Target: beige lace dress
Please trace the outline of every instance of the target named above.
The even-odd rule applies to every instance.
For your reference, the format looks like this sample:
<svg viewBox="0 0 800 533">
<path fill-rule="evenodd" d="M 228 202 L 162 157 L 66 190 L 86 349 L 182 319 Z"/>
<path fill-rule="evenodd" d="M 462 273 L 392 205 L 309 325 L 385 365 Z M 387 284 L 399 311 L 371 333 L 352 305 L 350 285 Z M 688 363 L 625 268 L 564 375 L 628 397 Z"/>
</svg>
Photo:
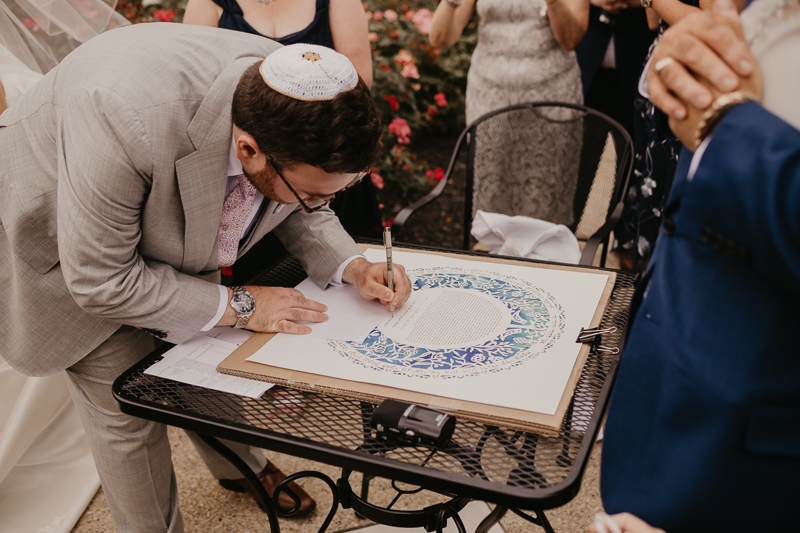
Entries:
<svg viewBox="0 0 800 533">
<path fill-rule="evenodd" d="M 474 51 L 468 76 L 466 99 L 466 119 L 469 124 L 485 113 L 510 105 L 534 101 L 559 101 L 582 104 L 580 73 L 575 54 L 562 49 L 554 37 L 547 18 L 544 0 L 478 0 L 475 5 L 479 16 L 478 43 Z"/>
<path fill-rule="evenodd" d="M 573 199 L 577 184 L 582 136 L 581 114 L 562 109 L 556 110 L 511 113 L 479 125 L 475 137 L 473 216 L 477 210 L 530 217 L 567 225 L 574 224 Z M 574 52 L 566 52 L 555 40 L 547 18 L 544 0 L 477 0 L 476 7 L 479 17 L 479 35 L 468 75 L 466 99 L 466 119 L 469 124 L 485 114 L 507 106 L 529 102 L 554 101 L 581 104 L 583 100 L 579 69 Z"/>
</svg>

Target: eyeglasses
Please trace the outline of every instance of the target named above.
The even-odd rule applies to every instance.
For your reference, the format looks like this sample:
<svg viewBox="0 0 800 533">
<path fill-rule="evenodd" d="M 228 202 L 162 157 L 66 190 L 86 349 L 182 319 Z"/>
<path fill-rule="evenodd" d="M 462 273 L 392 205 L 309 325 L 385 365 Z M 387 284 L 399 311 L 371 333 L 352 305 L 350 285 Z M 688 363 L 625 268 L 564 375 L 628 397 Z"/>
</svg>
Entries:
<svg viewBox="0 0 800 533">
<path fill-rule="evenodd" d="M 301 198 L 295 190 L 285 178 L 274 163 L 270 157 L 269 159 L 270 163 L 277 174 L 283 182 L 296 198 L 305 212 L 312 213 L 324 207 L 334 200 L 337 195 L 358 184 L 370 172 L 369 168 L 357 174 L 351 182 L 341 189 L 331 194 L 322 196 L 312 195 L 305 199 Z"/>
</svg>

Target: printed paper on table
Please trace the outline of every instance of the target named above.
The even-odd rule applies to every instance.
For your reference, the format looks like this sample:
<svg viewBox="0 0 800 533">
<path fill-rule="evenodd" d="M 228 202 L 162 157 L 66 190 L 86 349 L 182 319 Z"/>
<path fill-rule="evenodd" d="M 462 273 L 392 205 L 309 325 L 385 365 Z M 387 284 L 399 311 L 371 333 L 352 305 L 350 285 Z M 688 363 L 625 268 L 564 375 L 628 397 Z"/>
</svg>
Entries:
<svg viewBox="0 0 800 533">
<path fill-rule="evenodd" d="M 257 334 L 218 366 L 220 372 L 284 384 L 300 389 L 328 392 L 374 402 L 387 398 L 436 407 L 476 421 L 547 432 L 557 432 L 579 379 L 589 348 L 575 342 L 581 328 L 598 326 L 614 284 L 615 273 L 576 267 L 540 264 L 494 258 L 393 249 L 393 261 L 404 266 L 414 287 L 411 298 L 391 318 L 387 310 L 384 320 L 375 326 L 364 342 L 348 342 L 285 334 Z M 372 247 L 364 253 L 373 262 L 385 261 L 384 249 Z"/>
</svg>

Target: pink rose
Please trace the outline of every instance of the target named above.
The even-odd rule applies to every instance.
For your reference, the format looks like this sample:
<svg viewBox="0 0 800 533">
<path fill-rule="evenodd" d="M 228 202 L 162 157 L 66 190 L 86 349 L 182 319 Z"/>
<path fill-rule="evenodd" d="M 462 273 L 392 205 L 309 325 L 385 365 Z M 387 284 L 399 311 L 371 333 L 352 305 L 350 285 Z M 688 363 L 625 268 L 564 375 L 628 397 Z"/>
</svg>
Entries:
<svg viewBox="0 0 800 533">
<path fill-rule="evenodd" d="M 373 13 L 368 11 L 365 11 L 365 16 L 367 21 L 369 21 L 373 19 Z"/>
<path fill-rule="evenodd" d="M 406 49 L 401 49 L 395 57 L 395 63 L 399 65 L 414 64 L 416 63 L 416 59 Z"/>
<path fill-rule="evenodd" d="M 379 37 L 376 32 L 371 32 L 368 34 L 368 38 L 370 42 L 377 42 L 379 41 Z"/>
<path fill-rule="evenodd" d="M 398 15 L 396 11 L 389 9 L 384 11 L 384 16 L 387 21 L 391 22 L 395 21 L 398 17 Z"/>
<path fill-rule="evenodd" d="M 439 107 L 445 107 L 447 104 L 446 96 L 445 93 L 441 92 L 434 95 L 434 98 L 436 102 Z"/>
<path fill-rule="evenodd" d="M 416 12 L 412 10 L 408 10 L 403 13 L 403 17 L 407 19 L 407 20 L 411 20 L 413 21 L 415 13 Z"/>
<path fill-rule="evenodd" d="M 380 11 L 375 11 L 373 14 L 373 20 L 376 22 L 380 22 L 382 21 L 384 16 L 382 12 Z"/>
<path fill-rule="evenodd" d="M 406 120 L 401 118 L 395 118 L 388 126 L 388 130 L 393 133 L 398 137 L 398 143 L 403 144 L 409 144 L 410 142 L 411 129 L 408 125 Z"/>
<path fill-rule="evenodd" d="M 383 178 L 376 172 L 372 172 L 370 175 L 370 179 L 377 189 L 383 189 L 385 184 Z"/>
<path fill-rule="evenodd" d="M 157 20 L 161 22 L 172 22 L 173 18 L 176 13 L 176 10 L 171 10 L 167 11 L 163 9 L 160 9 L 153 13 L 153 17 Z"/>
<path fill-rule="evenodd" d="M 401 73 L 402 77 L 410 78 L 419 79 L 419 73 L 416 65 L 412 64 L 404 64 Z"/>
<path fill-rule="evenodd" d="M 416 13 L 413 18 L 413 22 L 414 22 L 419 32 L 425 35 L 429 34 L 431 30 L 432 24 L 433 13 L 429 9 L 425 8 L 420 8 Z"/>
</svg>

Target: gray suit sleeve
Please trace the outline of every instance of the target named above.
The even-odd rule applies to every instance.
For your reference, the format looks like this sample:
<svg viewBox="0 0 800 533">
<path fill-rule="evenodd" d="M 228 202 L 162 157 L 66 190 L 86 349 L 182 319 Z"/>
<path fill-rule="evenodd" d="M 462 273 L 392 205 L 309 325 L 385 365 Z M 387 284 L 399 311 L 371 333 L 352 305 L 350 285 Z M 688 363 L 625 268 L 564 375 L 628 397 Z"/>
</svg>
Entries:
<svg viewBox="0 0 800 533">
<path fill-rule="evenodd" d="M 289 252 L 298 258 L 311 279 L 321 287 L 325 288 L 341 264 L 347 259 L 362 252 L 343 228 L 333 211 L 327 207 L 313 213 L 306 213 L 299 208 L 273 230 Z"/>
<path fill-rule="evenodd" d="M 216 285 L 181 273 L 170 265 L 142 257 L 137 248 L 141 233 L 141 213 L 145 206 L 152 182 L 152 151 L 145 130 L 134 109 L 112 90 L 96 88 L 75 95 L 65 104 L 58 127 L 58 240 L 60 261 L 68 289 L 79 306 L 90 314 L 119 323 L 166 332 L 166 341 L 181 342 L 197 333 L 214 315 L 219 303 L 219 291 Z"/>
</svg>

